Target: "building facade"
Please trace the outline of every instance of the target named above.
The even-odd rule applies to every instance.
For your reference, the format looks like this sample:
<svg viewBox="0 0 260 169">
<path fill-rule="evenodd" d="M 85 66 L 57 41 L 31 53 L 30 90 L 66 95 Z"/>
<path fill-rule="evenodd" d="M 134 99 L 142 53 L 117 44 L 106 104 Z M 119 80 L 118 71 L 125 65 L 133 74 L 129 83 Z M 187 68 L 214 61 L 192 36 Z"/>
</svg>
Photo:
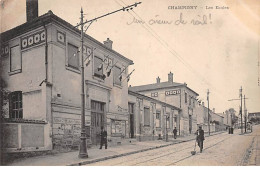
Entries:
<svg viewBox="0 0 260 169">
<path fill-rule="evenodd" d="M 179 132 L 180 125 L 180 121 L 179 116 L 180 118 L 181 109 L 166 103 L 144 95 L 134 92 L 129 89 L 129 93 L 128 100 L 130 120 L 129 119 L 130 124 L 130 128 L 129 137 L 131 138 L 135 138 L 139 141 L 153 140 L 158 139 L 165 139 L 168 137 L 172 137 L 173 133 L 172 132 L 175 126 Z"/>
<path fill-rule="evenodd" d="M 6 84 L 1 91 L 6 91 L 10 97 L 4 101 L 3 108 L 5 116 L 3 127 L 5 132 L 4 141 L 4 149 L 9 152 L 38 151 L 64 148 L 69 149 L 78 147 L 81 128 L 81 72 L 80 51 L 83 50 L 84 54 L 84 61 L 83 65 L 85 69 L 84 85 L 85 89 L 85 114 L 87 137 L 87 141 L 88 145 L 97 145 L 100 141 L 100 134 L 101 126 L 104 126 L 108 133 L 108 141 L 113 144 L 129 137 L 129 128 L 128 99 L 128 81 L 126 80 L 128 73 L 128 66 L 133 64 L 133 61 L 123 56 L 112 49 L 112 41 L 107 39 L 104 44 L 85 34 L 83 48 L 81 50 L 80 31 L 70 24 L 49 11 L 49 12 L 41 16 L 36 16 L 19 26 L 5 32 L 1 34 L 1 78 Z"/>
<path fill-rule="evenodd" d="M 180 129 L 179 131 L 181 135 L 187 135 L 196 132 L 197 128 L 197 119 L 198 105 L 197 98 L 198 94 L 194 91 L 188 87 L 186 83 L 182 84 L 183 83 L 177 83 L 173 81 L 173 73 L 170 72 L 168 75 L 168 81 L 164 82 L 160 82 L 160 78 L 159 77 L 156 79 L 156 83 L 152 84 L 130 87 L 129 89 L 133 91 L 166 103 L 177 107 L 181 109 L 181 113 L 179 113 L 179 115 L 178 119 L 180 119 Z"/>
</svg>

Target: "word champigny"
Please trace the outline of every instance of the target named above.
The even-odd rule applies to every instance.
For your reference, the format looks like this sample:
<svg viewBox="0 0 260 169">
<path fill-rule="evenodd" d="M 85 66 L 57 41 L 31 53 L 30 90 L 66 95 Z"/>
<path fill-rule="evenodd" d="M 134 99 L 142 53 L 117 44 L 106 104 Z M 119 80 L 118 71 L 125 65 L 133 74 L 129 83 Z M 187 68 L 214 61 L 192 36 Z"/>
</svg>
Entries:
<svg viewBox="0 0 260 169">
<path fill-rule="evenodd" d="M 197 8 L 197 6 L 168 6 L 168 9 L 171 10 L 177 10 L 182 9 L 180 10 L 185 9 L 183 10 L 187 9 L 196 10 Z"/>
</svg>

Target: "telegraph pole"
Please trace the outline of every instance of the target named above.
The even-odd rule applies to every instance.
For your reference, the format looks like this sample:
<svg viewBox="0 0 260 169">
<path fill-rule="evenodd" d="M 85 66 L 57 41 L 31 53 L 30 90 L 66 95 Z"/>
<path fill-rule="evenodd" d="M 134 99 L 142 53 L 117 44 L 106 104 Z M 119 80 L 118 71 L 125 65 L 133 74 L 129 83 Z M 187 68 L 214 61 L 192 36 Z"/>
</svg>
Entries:
<svg viewBox="0 0 260 169">
<path fill-rule="evenodd" d="M 240 100 L 241 102 L 240 111 L 239 109 L 240 113 L 240 115 L 241 121 L 240 119 L 241 127 L 241 135 L 243 132 L 243 123 L 242 125 L 243 121 L 243 120 L 242 116 L 243 118 L 242 111 L 242 107 L 243 109 L 242 105 L 243 107 L 242 102 L 243 98 L 242 91 L 242 85 L 241 88 L 239 90 L 240 93 L 239 94 L 240 99 L 231 99 L 227 101 L 229 101 Z M 245 94 L 244 96 L 244 101 L 245 103 L 245 99 L 249 99 L 250 98 L 245 98 Z M 245 129 L 246 127 L 246 116 L 245 118 Z M 246 132 L 246 129 L 245 130 Z"/>
<path fill-rule="evenodd" d="M 83 51 L 83 37 L 84 39 L 83 30 L 83 25 L 84 27 L 83 20 L 83 10 L 81 7 L 81 16 L 80 20 L 81 28 L 81 135 L 80 139 L 81 139 L 80 145 L 80 149 L 79 156 L 81 158 L 87 158 L 88 156 L 87 149 L 86 138 L 85 121 L 85 100 L 84 83 L 84 68 Z"/>
<path fill-rule="evenodd" d="M 245 124 L 245 132 L 246 134 L 247 121 L 247 110 L 245 104 L 246 104 L 245 101 L 245 94 L 244 97 L 244 116 L 245 120 L 244 118 Z"/>
<path fill-rule="evenodd" d="M 240 114 L 241 112 L 241 135 L 243 132 L 243 125 L 242 122 L 243 124 L 242 113 L 242 98 L 243 100 L 242 91 L 242 87 L 241 85 L 240 91 L 241 105 Z"/>
<path fill-rule="evenodd" d="M 208 88 L 207 94 L 208 108 L 208 130 L 210 136 L 210 120 L 209 115 L 210 117 L 209 110 L 209 90 Z"/>
<path fill-rule="evenodd" d="M 84 26 L 85 24 L 90 22 L 90 23 L 86 29 L 86 31 L 92 22 L 104 17 L 115 13 L 121 11 L 128 11 L 133 9 L 133 7 L 137 7 L 138 4 L 141 4 L 141 2 L 139 2 L 122 8 L 106 14 L 95 18 L 90 20 L 83 21 L 84 16 L 82 7 L 80 13 L 81 13 L 80 22 L 79 24 L 74 27 L 81 27 L 81 41 L 80 39 L 81 45 L 81 86 L 81 127 L 80 146 L 79 155 L 77 155 L 81 158 L 86 158 L 88 157 L 86 139 L 85 118 L 85 101 L 84 82 L 84 58 L 83 53 L 84 35 L 85 31 L 84 30 Z"/>
</svg>

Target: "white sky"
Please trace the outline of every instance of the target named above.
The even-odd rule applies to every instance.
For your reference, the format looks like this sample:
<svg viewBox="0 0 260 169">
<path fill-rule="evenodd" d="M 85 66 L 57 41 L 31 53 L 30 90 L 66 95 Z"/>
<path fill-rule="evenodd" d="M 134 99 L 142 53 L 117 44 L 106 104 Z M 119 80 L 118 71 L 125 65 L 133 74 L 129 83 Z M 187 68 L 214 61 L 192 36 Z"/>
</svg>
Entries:
<svg viewBox="0 0 260 169">
<path fill-rule="evenodd" d="M 142 4 L 130 12 L 119 12 L 101 19 L 91 25 L 87 33 L 102 43 L 108 36 L 113 42 L 113 49 L 134 61 L 134 65 L 129 68 L 135 70 L 129 83 L 133 86 L 147 84 L 156 82 L 156 77 L 160 75 L 161 81 L 167 81 L 167 76 L 171 70 L 174 74 L 174 81 L 182 83 L 186 82 L 188 86 L 200 94 L 199 98 L 206 102 L 206 93 L 208 88 L 210 91 L 210 108 L 215 107 L 216 111 L 220 113 L 233 106 L 238 111 L 240 101 L 227 102 L 230 99 L 239 98 L 239 88 L 243 86 L 243 93 L 249 98 L 246 102 L 246 106 L 249 112 L 253 112 L 260 111 L 260 87 L 258 84 L 259 69 L 257 66 L 259 57 L 260 13 L 260 0 L 142 0 Z M 139 1 L 129 0 L 39 0 L 39 16 L 52 9 L 53 13 L 74 25 L 79 22 L 80 12 L 82 6 L 87 20 L 118 9 L 123 6 L 132 4 Z M 1 32 L 5 31 L 26 22 L 25 7 L 25 0 L 1 0 Z M 161 25 L 157 24 L 149 25 L 150 19 L 158 19 L 172 21 L 176 21 L 179 17 L 181 12 L 184 20 L 188 23 L 184 25 L 167 24 Z M 198 6 L 196 10 L 169 10 L 167 6 L 176 6 L 178 5 Z M 200 19 L 204 14 L 208 19 L 208 24 L 194 26 L 189 22 L 193 19 Z M 218 9 L 206 10 L 206 6 L 213 6 L 229 6 L 229 10 Z M 135 23 L 128 25 L 133 21 L 133 16 L 138 19 L 142 18 L 146 24 L 139 24 Z"/>
</svg>

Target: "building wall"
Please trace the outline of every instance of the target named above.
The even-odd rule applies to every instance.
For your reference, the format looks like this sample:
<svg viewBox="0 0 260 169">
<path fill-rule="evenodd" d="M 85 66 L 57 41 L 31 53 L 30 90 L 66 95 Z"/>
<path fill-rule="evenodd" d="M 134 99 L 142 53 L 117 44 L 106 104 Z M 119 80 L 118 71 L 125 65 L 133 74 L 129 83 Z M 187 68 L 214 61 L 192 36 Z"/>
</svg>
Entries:
<svg viewBox="0 0 260 169">
<path fill-rule="evenodd" d="M 39 86 L 39 85 L 45 78 L 44 56 L 45 50 L 43 42 L 40 44 L 30 47 L 24 48 L 26 49 L 21 49 L 21 39 L 27 37 L 33 37 L 33 33 L 34 34 L 44 31 L 42 28 L 27 33 L 19 36 L 7 42 L 4 42 L 4 46 L 8 46 L 9 54 L 5 56 L 1 57 L 2 61 L 1 77 L 3 78 L 7 85 L 5 89 L 10 92 L 17 91 L 22 91 L 23 103 L 23 110 L 24 108 L 23 114 L 24 118 L 33 119 L 46 120 L 46 112 L 44 112 L 41 104 L 42 98 L 43 92 L 42 94 L 43 87 Z M 21 57 L 21 72 L 10 72 L 10 48 L 19 45 L 19 53 Z M 32 107 L 37 108 L 34 110 L 32 110 Z M 29 99 L 33 97 L 35 99 Z M 9 115 L 8 112 L 5 114 Z M 7 108 L 6 111 L 9 111 Z"/>
<path fill-rule="evenodd" d="M 158 96 L 152 98 L 165 102 L 174 106 L 179 107 L 182 109 L 181 114 L 181 132 L 184 136 L 185 135 L 189 134 L 189 115 L 191 115 L 192 119 L 192 129 L 191 133 L 192 133 L 196 132 L 197 128 L 197 115 L 198 109 L 197 111 L 198 104 L 196 100 L 196 94 L 187 88 L 185 87 L 174 87 L 170 89 L 155 89 L 151 91 L 144 91 L 138 92 L 145 95 L 149 97 L 153 96 L 152 93 L 158 93 Z M 165 95 L 167 94 L 165 93 L 171 91 L 175 91 L 178 93 L 170 95 Z M 191 105 L 189 105 L 189 96 L 192 96 L 193 98 L 191 102 Z M 187 94 L 187 103 L 185 103 L 185 91 Z M 195 104 L 193 107 L 193 99 Z"/>
<path fill-rule="evenodd" d="M 166 139 L 166 113 L 169 118 L 169 121 L 167 121 L 167 133 L 170 138 L 173 134 L 172 131 L 175 126 L 179 129 L 179 123 L 178 118 L 176 123 L 174 123 L 174 117 L 178 117 L 179 111 L 177 110 L 173 110 L 173 108 L 169 106 L 165 105 L 164 105 L 156 100 L 147 99 L 146 97 L 138 96 L 130 94 L 129 93 L 128 98 L 129 103 L 134 103 L 135 107 L 135 115 L 135 124 L 136 128 L 135 132 L 137 140 L 142 141 L 151 140 L 155 140 L 159 138 L 164 139 Z M 149 108 L 149 114 L 150 120 L 149 125 L 145 125 L 145 119 L 144 110 L 145 108 Z M 156 125 L 156 112 L 159 111 L 160 113 L 160 125 L 158 128 Z"/>
<path fill-rule="evenodd" d="M 78 71 L 67 66 L 68 58 L 68 44 L 71 44 L 80 48 L 80 39 L 79 35 L 69 29 L 53 24 L 50 31 L 52 35 L 50 47 L 52 51 L 50 64 L 52 87 L 52 102 L 53 118 L 55 123 L 54 116 L 60 122 L 54 127 L 58 128 L 62 125 L 64 131 L 54 130 L 54 138 L 58 140 L 56 145 L 61 142 L 64 147 L 70 144 L 63 142 L 67 137 L 69 143 L 73 145 L 77 143 L 79 138 L 79 131 L 74 135 L 73 132 L 66 132 L 67 129 L 74 131 L 74 127 L 79 130 L 81 109 L 81 77 L 80 68 Z M 85 110 L 87 131 L 89 136 L 93 135 L 91 128 L 91 101 L 97 101 L 105 104 L 104 121 L 104 126 L 108 133 L 108 138 L 109 144 L 115 144 L 122 141 L 122 138 L 128 138 L 128 122 L 129 118 L 128 111 L 128 104 L 127 99 L 121 99 L 123 98 L 127 98 L 128 93 L 127 82 L 125 79 L 128 73 L 127 68 L 123 74 L 122 72 L 122 79 L 123 81 L 121 85 L 114 85 L 113 69 L 109 77 L 108 77 L 103 80 L 94 76 L 94 55 L 104 60 L 106 55 L 112 60 L 112 64 L 117 63 L 116 66 L 121 67 L 119 68 L 127 67 L 129 63 L 125 60 L 109 51 L 105 48 L 87 38 L 84 38 L 84 46 L 91 50 L 92 55 L 90 55 L 91 60 L 88 66 L 86 66 L 87 60 L 84 63 L 84 75 L 85 79 L 84 83 L 85 87 L 85 104 L 86 102 Z M 116 135 L 112 133 L 112 126 L 114 122 L 122 124 L 118 127 L 122 130 L 120 135 Z M 68 121 L 74 121 L 73 124 L 67 124 L 65 119 L 71 119 Z M 103 64 L 103 73 L 106 74 L 106 64 Z M 92 144 L 90 137 L 87 143 Z M 63 36 L 60 41 L 59 36 Z M 87 53 L 84 53 L 84 57 L 86 57 Z"/>
<path fill-rule="evenodd" d="M 42 82 L 45 80 L 45 45 L 46 33 L 43 27 L 39 27 L 39 28 L 29 31 L 5 42 L 1 42 L 3 46 L 8 48 L 8 55 L 1 55 L 2 64 L 1 75 L 6 84 L 5 89 L 10 92 L 18 91 L 22 91 L 22 101 L 23 117 L 22 121 L 18 123 L 12 124 L 6 123 L 7 126 L 13 125 L 17 126 L 22 129 L 18 131 L 19 135 L 18 140 L 13 140 L 21 143 L 15 149 L 7 149 L 6 151 L 15 151 L 19 152 L 23 151 L 29 151 L 48 150 L 52 149 L 51 138 L 50 139 L 51 134 L 50 113 L 49 109 L 46 107 L 50 107 L 47 97 L 48 97 L 48 88 L 45 83 Z M 21 58 L 21 69 L 17 71 L 10 71 L 10 67 L 11 63 L 10 58 L 11 52 L 11 48 L 18 45 L 18 53 Z M 26 145 L 23 138 L 37 137 L 37 133 L 41 136 L 41 140 L 43 144 L 39 145 L 31 144 L 29 143 L 31 146 Z M 46 123 L 45 125 L 34 123 L 36 124 L 27 124 L 23 122 L 27 120 L 37 120 Z M 7 105 L 4 107 L 6 118 L 9 118 L 9 104 L 6 100 Z M 31 133 L 30 137 L 29 137 L 25 131 Z M 43 129 L 36 130 L 41 127 Z M 8 133 L 11 135 L 16 133 Z M 49 33 L 47 36 L 49 37 Z"/>
</svg>

